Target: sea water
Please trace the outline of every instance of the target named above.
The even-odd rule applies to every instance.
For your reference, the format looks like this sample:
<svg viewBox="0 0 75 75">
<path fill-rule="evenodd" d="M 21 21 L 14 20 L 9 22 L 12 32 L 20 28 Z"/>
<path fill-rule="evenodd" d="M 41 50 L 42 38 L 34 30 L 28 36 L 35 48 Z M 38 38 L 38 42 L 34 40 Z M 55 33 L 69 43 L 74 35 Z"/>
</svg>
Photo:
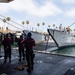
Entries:
<svg viewBox="0 0 75 75">
<path fill-rule="evenodd" d="M 72 56 L 75 57 L 75 47 L 69 47 L 65 48 L 57 50 L 51 52 L 52 54 L 56 54 L 68 56 Z"/>
</svg>

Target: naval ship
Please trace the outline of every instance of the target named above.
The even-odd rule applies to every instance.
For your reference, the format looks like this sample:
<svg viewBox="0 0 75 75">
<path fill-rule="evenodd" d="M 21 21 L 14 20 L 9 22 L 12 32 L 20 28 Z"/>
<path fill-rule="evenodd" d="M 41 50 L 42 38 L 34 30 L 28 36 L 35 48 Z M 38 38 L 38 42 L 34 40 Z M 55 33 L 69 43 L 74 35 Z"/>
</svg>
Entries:
<svg viewBox="0 0 75 75">
<path fill-rule="evenodd" d="M 74 46 L 75 44 L 75 35 L 74 35 L 69 31 L 63 31 L 52 29 L 47 29 L 48 32 L 50 36 L 51 36 L 55 43 L 58 48 L 59 50 L 59 48 L 63 48 L 69 46 Z"/>
</svg>

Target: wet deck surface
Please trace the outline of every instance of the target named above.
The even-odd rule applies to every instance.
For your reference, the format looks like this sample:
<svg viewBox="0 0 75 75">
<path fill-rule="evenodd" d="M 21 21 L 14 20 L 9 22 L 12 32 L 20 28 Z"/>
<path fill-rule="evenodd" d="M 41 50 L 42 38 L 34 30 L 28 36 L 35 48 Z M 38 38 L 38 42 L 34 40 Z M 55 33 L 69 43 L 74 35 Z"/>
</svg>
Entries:
<svg viewBox="0 0 75 75">
<path fill-rule="evenodd" d="M 74 66 L 75 66 L 75 58 L 60 56 L 47 54 L 39 53 L 34 53 L 36 54 L 34 62 L 35 64 L 34 65 L 34 69 L 31 74 L 32 75 L 65 75 L 63 74 L 67 75 L 75 75 L 75 72 L 74 74 L 70 73 L 72 74 L 69 73 L 67 74 L 67 71 Z M 26 64 L 26 61 L 19 62 L 18 59 L 18 57 L 14 57 L 16 56 L 12 57 L 12 61 L 10 64 L 7 60 L 7 63 L 3 63 L 3 59 L 0 59 L 0 75 L 3 73 L 7 74 L 8 75 L 28 75 L 30 74 L 26 71 L 27 67 L 26 68 L 25 66 L 23 71 L 19 71 L 13 68 L 16 66 L 23 66 L 21 65 Z"/>
<path fill-rule="evenodd" d="M 26 68 L 25 66 L 23 71 L 19 71 L 13 68 L 16 66 L 23 66 L 21 65 L 26 64 L 26 60 L 21 62 L 18 61 L 18 52 L 15 48 L 13 51 L 12 49 L 12 61 L 10 64 L 8 60 L 7 63 L 2 62 L 4 61 L 4 58 L 2 58 L 4 57 L 0 58 L 0 75 L 4 73 L 7 75 L 75 75 L 75 70 L 74 72 L 75 64 L 75 58 L 71 57 L 61 56 L 49 54 L 35 52 L 34 67 L 34 69 L 30 74 L 26 71 L 27 67 Z M 1 55 L 3 56 L 3 54 Z"/>
</svg>

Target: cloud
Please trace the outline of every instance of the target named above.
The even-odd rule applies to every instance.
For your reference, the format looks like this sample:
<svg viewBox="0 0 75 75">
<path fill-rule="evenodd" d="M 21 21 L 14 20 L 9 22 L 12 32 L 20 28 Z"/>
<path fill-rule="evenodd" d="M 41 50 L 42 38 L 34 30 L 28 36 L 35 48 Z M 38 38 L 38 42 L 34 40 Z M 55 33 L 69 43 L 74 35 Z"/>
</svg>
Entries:
<svg viewBox="0 0 75 75">
<path fill-rule="evenodd" d="M 74 4 L 75 2 L 75 0 L 63 0 L 64 3 L 70 4 Z"/>
<path fill-rule="evenodd" d="M 6 12 L 4 13 L 8 12 L 9 8 L 6 3 L 2 4 L 4 3 L 0 3 L 0 13 Z"/>
<path fill-rule="evenodd" d="M 32 15 L 38 16 L 39 17 L 43 17 L 55 15 L 62 13 L 62 11 L 58 6 L 54 4 L 50 1 L 48 0 L 47 2 L 46 0 L 44 4 L 40 6 L 38 3 L 33 0 L 15 0 L 11 2 L 8 4 L 3 5 L 5 4 L 1 5 L 0 6 L 0 10 L 4 12 L 9 11 L 10 13 L 10 10 L 14 10 L 18 12 L 26 12 Z M 1 10 L 1 8 L 2 8 L 2 9 Z"/>
<path fill-rule="evenodd" d="M 71 17 L 75 17 L 75 8 L 73 8 L 71 9 L 66 11 L 65 15 Z"/>
<path fill-rule="evenodd" d="M 52 16 L 62 13 L 62 10 L 58 7 L 52 3 L 50 2 L 46 2 L 45 4 L 39 7 L 34 8 L 34 10 L 29 13 L 40 17 Z"/>
</svg>

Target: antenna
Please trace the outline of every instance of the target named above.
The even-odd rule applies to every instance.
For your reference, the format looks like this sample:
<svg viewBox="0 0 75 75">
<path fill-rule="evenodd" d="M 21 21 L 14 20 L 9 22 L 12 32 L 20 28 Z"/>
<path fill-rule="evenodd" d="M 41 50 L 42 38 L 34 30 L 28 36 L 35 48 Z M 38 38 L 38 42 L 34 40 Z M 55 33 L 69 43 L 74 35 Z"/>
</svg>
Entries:
<svg viewBox="0 0 75 75">
<path fill-rule="evenodd" d="M 73 23 L 69 26 L 70 27 L 75 24 L 75 22 Z"/>
</svg>

